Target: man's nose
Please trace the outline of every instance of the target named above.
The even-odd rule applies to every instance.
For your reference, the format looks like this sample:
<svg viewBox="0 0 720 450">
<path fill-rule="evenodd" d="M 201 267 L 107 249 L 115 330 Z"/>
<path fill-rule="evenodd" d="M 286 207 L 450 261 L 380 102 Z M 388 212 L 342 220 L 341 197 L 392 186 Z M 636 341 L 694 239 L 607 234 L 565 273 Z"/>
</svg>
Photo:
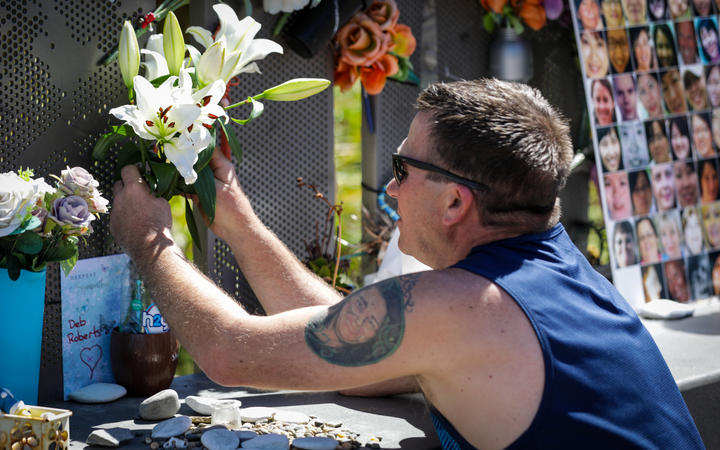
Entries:
<svg viewBox="0 0 720 450">
<path fill-rule="evenodd" d="M 398 190 L 399 186 L 396 181 L 394 177 L 387 183 L 386 188 L 386 192 L 390 197 L 397 198 Z"/>
</svg>

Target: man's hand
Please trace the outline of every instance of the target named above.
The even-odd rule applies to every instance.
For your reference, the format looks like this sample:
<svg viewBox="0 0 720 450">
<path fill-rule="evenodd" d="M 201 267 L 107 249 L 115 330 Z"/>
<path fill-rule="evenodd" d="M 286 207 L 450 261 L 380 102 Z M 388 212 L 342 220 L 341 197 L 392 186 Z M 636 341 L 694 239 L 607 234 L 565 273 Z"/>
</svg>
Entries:
<svg viewBox="0 0 720 450">
<path fill-rule="evenodd" d="M 246 221 L 255 217 L 248 199 L 243 192 L 236 174 L 234 165 L 222 152 L 219 147 L 216 147 L 209 164 L 214 173 L 216 189 L 216 213 L 214 222 L 210 226 L 211 230 L 218 236 L 228 241 Z M 206 221 L 207 217 L 203 215 Z"/>
<path fill-rule="evenodd" d="M 169 204 L 166 200 L 153 196 L 135 165 L 124 166 L 121 172 L 122 180 L 115 183 L 113 188 L 114 196 L 110 220 L 110 229 L 114 237 L 121 247 L 133 257 L 139 256 L 143 251 L 148 250 L 152 247 L 173 245 L 170 231 L 172 224 L 172 216 Z"/>
</svg>

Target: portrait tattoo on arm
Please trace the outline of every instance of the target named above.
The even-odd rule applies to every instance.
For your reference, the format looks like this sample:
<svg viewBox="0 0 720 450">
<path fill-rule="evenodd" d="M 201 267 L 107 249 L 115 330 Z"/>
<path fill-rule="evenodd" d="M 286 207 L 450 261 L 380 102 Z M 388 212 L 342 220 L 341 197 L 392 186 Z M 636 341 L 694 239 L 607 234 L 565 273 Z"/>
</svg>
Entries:
<svg viewBox="0 0 720 450">
<path fill-rule="evenodd" d="M 352 294 L 342 301 L 310 319 L 305 329 L 305 340 L 310 349 L 321 358 L 330 363 L 343 366 L 359 366 L 373 364 L 391 355 L 399 346 L 403 338 L 405 326 L 405 312 L 411 312 L 414 305 L 412 297 L 414 287 L 418 277 L 416 273 L 381 282 Z"/>
</svg>

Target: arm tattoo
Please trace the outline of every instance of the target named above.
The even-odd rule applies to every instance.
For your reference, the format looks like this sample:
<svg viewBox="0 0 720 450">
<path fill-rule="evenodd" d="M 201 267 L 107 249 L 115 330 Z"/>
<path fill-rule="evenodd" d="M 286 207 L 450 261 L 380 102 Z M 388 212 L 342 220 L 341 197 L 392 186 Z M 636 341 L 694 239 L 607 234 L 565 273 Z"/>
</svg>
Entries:
<svg viewBox="0 0 720 450">
<path fill-rule="evenodd" d="M 323 359 L 331 363 L 344 366 L 359 366 L 373 364 L 391 355 L 399 346 L 403 338 L 405 325 L 405 312 L 411 312 L 414 305 L 412 298 L 412 291 L 419 275 L 412 274 L 406 276 L 394 278 L 360 290 L 312 318 L 307 325 L 305 331 L 306 342 L 313 352 Z"/>
</svg>

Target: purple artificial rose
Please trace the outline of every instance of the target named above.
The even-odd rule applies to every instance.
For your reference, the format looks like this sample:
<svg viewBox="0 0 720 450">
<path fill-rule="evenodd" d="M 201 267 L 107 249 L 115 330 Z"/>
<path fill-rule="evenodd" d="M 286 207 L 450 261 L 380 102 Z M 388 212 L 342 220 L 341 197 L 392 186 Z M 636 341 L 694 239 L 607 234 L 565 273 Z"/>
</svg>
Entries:
<svg viewBox="0 0 720 450">
<path fill-rule="evenodd" d="M 90 224 L 95 218 L 89 211 L 87 202 L 83 198 L 79 196 L 72 195 L 64 198 L 59 198 L 53 201 L 52 210 L 48 216 L 61 225 L 69 225 L 75 228 L 89 228 Z"/>
<path fill-rule="evenodd" d="M 86 198 L 91 196 L 99 184 L 88 171 L 81 167 L 77 167 L 69 168 L 69 167 L 61 172 L 60 183 L 59 188 L 67 194 L 74 195 L 78 195 Z"/>
</svg>

